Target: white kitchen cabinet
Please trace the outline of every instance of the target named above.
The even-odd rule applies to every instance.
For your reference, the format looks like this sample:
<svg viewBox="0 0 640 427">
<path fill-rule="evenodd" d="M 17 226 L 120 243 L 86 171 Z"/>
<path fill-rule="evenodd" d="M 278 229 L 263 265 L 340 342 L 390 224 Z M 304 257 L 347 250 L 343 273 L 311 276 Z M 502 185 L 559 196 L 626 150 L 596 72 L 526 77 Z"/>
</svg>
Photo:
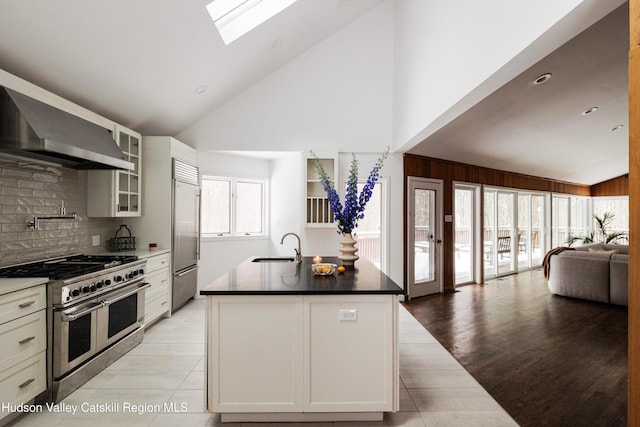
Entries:
<svg viewBox="0 0 640 427">
<path fill-rule="evenodd" d="M 307 158 L 305 166 L 306 180 L 306 203 L 304 212 L 306 212 L 305 223 L 307 227 L 335 227 L 333 213 L 330 207 L 328 198 L 317 171 L 314 158 Z M 320 155 L 319 153 L 318 158 L 327 173 L 332 180 L 333 186 L 340 185 L 338 178 L 338 159 L 337 154 Z"/>
<path fill-rule="evenodd" d="M 396 306 L 391 302 L 395 297 L 380 295 L 361 296 L 345 295 L 318 295 L 304 298 L 305 348 L 306 359 L 304 376 L 305 380 L 305 393 L 304 406 L 306 412 L 353 412 L 394 411 L 394 392 L 397 379 L 395 375 L 394 320 Z"/>
<path fill-rule="evenodd" d="M 297 412 L 303 410 L 302 397 L 303 321 L 303 310 L 301 296 L 274 296 L 266 298 L 258 296 L 232 297 L 210 298 L 212 319 L 211 340 L 213 344 L 210 370 L 212 405 L 213 412 Z"/>
<path fill-rule="evenodd" d="M 376 419 L 382 416 L 382 412 L 398 410 L 397 311 L 397 295 L 214 295 L 207 298 L 208 353 L 207 358 L 208 411 L 221 413 L 224 421 L 321 421 L 357 419 Z"/>
<path fill-rule="evenodd" d="M 0 402 L 15 405 L 22 403 L 27 403 L 46 390 L 46 348 L 47 344 L 46 331 L 46 284 L 36 286 L 0 295 L 0 365 Z M 0 414 L 0 425 L 3 419 L 11 413 L 6 411 Z"/>
<path fill-rule="evenodd" d="M 170 301 L 171 292 L 170 273 L 170 252 L 163 253 L 139 257 L 147 259 L 146 270 L 146 280 L 151 286 L 145 290 L 145 326 L 148 326 L 162 316 L 168 314 L 171 306 Z"/>
<path fill-rule="evenodd" d="M 130 171 L 126 170 L 88 170 L 87 201 L 87 216 L 92 217 L 136 217 L 141 215 L 142 191 L 142 139 L 140 134 L 117 124 L 114 133 L 114 138 L 129 161 L 134 164 L 134 169 Z"/>
</svg>

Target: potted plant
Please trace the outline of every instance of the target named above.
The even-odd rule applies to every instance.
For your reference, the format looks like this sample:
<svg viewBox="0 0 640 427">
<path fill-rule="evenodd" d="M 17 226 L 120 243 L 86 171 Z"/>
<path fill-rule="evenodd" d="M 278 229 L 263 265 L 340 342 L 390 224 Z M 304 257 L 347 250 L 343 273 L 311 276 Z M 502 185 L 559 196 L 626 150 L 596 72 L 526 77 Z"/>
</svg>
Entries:
<svg viewBox="0 0 640 427">
<path fill-rule="evenodd" d="M 606 244 L 617 244 L 619 240 L 628 240 L 627 232 L 623 231 L 609 231 L 609 227 L 614 217 L 614 213 L 607 211 L 600 217 L 594 215 L 597 231 L 591 231 L 590 233 L 582 235 L 575 235 L 569 234 L 569 236 L 566 243 L 571 247 L 575 243 L 579 242 L 583 244 L 601 243 Z"/>
<path fill-rule="evenodd" d="M 352 232 L 357 227 L 358 221 L 364 217 L 364 209 L 372 194 L 373 189 L 379 177 L 379 172 L 383 165 L 384 160 L 389 156 L 389 146 L 387 148 L 372 169 L 362 190 L 358 196 L 358 160 L 353 152 L 343 207 L 339 195 L 331 181 L 331 179 L 316 155 L 312 150 L 310 154 L 315 162 L 315 166 L 326 194 L 338 228 L 338 233 L 343 236 L 340 249 L 341 255 L 337 257 L 346 265 L 352 265 L 359 258 L 356 254 L 357 250 L 354 246 L 356 242 L 353 238 Z"/>
</svg>

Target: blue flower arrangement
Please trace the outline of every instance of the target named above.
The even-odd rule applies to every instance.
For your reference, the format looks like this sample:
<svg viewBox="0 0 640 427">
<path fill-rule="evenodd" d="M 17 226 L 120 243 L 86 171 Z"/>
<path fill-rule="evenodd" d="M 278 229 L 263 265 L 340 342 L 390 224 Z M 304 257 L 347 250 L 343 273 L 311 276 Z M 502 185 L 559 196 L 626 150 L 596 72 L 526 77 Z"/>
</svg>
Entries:
<svg viewBox="0 0 640 427">
<path fill-rule="evenodd" d="M 341 204 L 340 197 L 332 183 L 330 178 L 319 159 L 313 151 L 310 152 L 313 159 L 323 187 L 327 195 L 330 207 L 334 214 L 335 221 L 337 225 L 339 234 L 344 234 L 351 233 L 357 226 L 358 220 L 364 218 L 364 210 L 367 203 L 371 197 L 373 189 L 380 176 L 379 172 L 383 165 L 384 160 L 388 157 L 389 151 L 389 146 L 377 161 L 370 173 L 364 186 L 359 195 L 357 187 L 358 181 L 358 172 L 359 164 L 354 152 L 352 158 L 346 190 L 344 206 Z"/>
</svg>

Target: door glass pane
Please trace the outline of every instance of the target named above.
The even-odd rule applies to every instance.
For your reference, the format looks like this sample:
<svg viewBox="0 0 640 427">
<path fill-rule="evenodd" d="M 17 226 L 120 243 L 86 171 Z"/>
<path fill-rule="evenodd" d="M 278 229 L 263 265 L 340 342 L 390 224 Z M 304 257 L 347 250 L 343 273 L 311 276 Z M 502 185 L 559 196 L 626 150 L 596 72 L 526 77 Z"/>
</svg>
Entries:
<svg viewBox="0 0 640 427">
<path fill-rule="evenodd" d="M 91 350 L 91 344 L 92 330 L 91 326 L 92 314 L 89 313 L 73 321 L 67 323 L 69 328 L 68 349 L 68 363 L 85 354 Z"/>
<path fill-rule="evenodd" d="M 483 242 L 484 277 L 495 276 L 497 273 L 495 263 L 495 253 L 494 246 L 496 243 L 496 231 L 495 226 L 496 210 L 495 205 L 496 191 L 486 190 L 484 192 L 484 210 L 483 215 L 484 219 Z"/>
<path fill-rule="evenodd" d="M 134 194 L 130 195 L 130 211 L 133 212 L 138 212 L 139 210 L 139 205 L 138 201 L 139 199 L 137 195 L 132 195 Z"/>
<path fill-rule="evenodd" d="M 414 241 L 415 250 L 414 267 L 414 283 L 426 282 L 434 280 L 435 264 L 435 253 L 433 245 L 434 241 L 434 228 L 435 190 L 414 189 L 414 208 L 415 218 Z"/>
<path fill-rule="evenodd" d="M 137 137 L 131 136 L 130 139 L 130 153 L 135 156 L 138 156 L 139 154 L 139 141 Z"/>
<path fill-rule="evenodd" d="M 531 260 L 532 266 L 536 266 L 541 265 L 545 251 L 544 244 L 544 203 L 545 197 L 542 195 L 531 195 L 531 225 L 529 250 L 531 251 Z"/>
<path fill-rule="evenodd" d="M 122 151 L 126 154 L 130 153 L 129 139 L 129 135 L 123 132 L 119 132 L 119 145 Z"/>
<path fill-rule="evenodd" d="M 497 254 L 498 274 L 504 274 L 515 270 L 515 266 L 512 249 L 514 244 L 514 217 L 513 213 L 515 197 L 513 193 L 505 193 L 499 192 L 497 200 L 497 220 L 498 224 L 497 241 Z"/>
<path fill-rule="evenodd" d="M 553 205 L 552 246 L 555 247 L 566 245 L 569 228 L 569 220 L 568 216 L 569 202 L 567 197 L 554 196 L 553 201 Z"/>
<path fill-rule="evenodd" d="M 529 231 L 529 222 L 530 218 L 529 211 L 529 207 L 530 195 L 525 193 L 518 193 L 518 221 L 516 233 L 516 247 L 515 247 L 518 263 L 518 269 L 521 270 L 529 268 L 529 253 L 530 253 L 528 241 L 530 240 Z"/>
<path fill-rule="evenodd" d="M 121 212 L 125 212 L 129 211 L 129 201 L 128 194 L 121 194 L 123 193 L 119 194 L 119 202 L 118 211 Z"/>
<path fill-rule="evenodd" d="M 236 231 L 239 233 L 251 234 L 262 233 L 263 189 L 262 183 L 248 182 L 237 182 L 236 186 L 237 196 L 236 208 L 237 224 Z"/>
<path fill-rule="evenodd" d="M 473 280 L 473 238 L 473 200 L 474 190 L 466 188 L 462 189 L 458 188 L 455 191 L 455 240 L 455 284 L 469 282 Z"/>
<path fill-rule="evenodd" d="M 138 294 L 136 293 L 130 296 L 113 303 L 108 306 L 109 315 L 108 326 L 108 338 L 111 338 L 120 332 L 137 323 L 138 311 Z"/>
<path fill-rule="evenodd" d="M 129 176 L 127 172 L 118 172 L 119 178 L 119 191 L 124 192 L 128 192 L 129 190 Z"/>
<path fill-rule="evenodd" d="M 382 228 L 382 183 L 378 181 L 373 188 L 371 197 L 366 205 L 365 214 L 364 218 L 359 220 L 358 226 L 355 230 L 355 238 L 358 242 L 358 255 L 369 260 L 379 268 L 381 268 L 382 252 L 381 232 Z M 364 183 L 358 183 L 358 193 L 362 191 Z"/>
</svg>

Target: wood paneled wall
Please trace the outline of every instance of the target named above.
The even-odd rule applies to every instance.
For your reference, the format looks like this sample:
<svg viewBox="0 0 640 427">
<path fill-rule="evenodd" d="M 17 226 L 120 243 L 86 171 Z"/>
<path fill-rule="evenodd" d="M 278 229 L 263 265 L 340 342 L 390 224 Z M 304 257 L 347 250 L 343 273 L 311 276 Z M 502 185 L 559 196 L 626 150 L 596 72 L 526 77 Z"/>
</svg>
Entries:
<svg viewBox="0 0 640 427">
<path fill-rule="evenodd" d="M 420 156 L 404 154 L 404 181 L 405 191 L 404 214 L 405 222 L 404 241 L 407 242 L 406 229 L 407 206 L 408 200 L 407 177 L 411 176 L 443 180 L 443 215 L 453 215 L 453 207 L 454 181 L 534 191 L 549 192 L 590 196 L 591 192 L 590 186 L 560 181 L 476 166 L 444 160 Z M 455 289 L 454 242 L 454 228 L 451 222 L 445 222 L 443 233 L 443 286 L 445 292 L 451 292 Z M 405 264 L 405 283 L 407 283 L 407 272 Z M 407 260 L 406 245 L 403 259 Z"/>
<path fill-rule="evenodd" d="M 628 388 L 628 426 L 640 426 L 640 258 L 638 249 L 640 244 L 640 0 L 629 0 L 630 32 L 629 69 L 629 197 L 629 209 L 630 213 L 629 226 L 630 230 L 629 255 L 629 304 L 628 347 L 629 351 Z"/>
<path fill-rule="evenodd" d="M 595 197 L 602 196 L 624 196 L 629 195 L 629 175 L 627 174 L 622 176 L 605 181 L 591 186 L 591 196 Z"/>
</svg>

